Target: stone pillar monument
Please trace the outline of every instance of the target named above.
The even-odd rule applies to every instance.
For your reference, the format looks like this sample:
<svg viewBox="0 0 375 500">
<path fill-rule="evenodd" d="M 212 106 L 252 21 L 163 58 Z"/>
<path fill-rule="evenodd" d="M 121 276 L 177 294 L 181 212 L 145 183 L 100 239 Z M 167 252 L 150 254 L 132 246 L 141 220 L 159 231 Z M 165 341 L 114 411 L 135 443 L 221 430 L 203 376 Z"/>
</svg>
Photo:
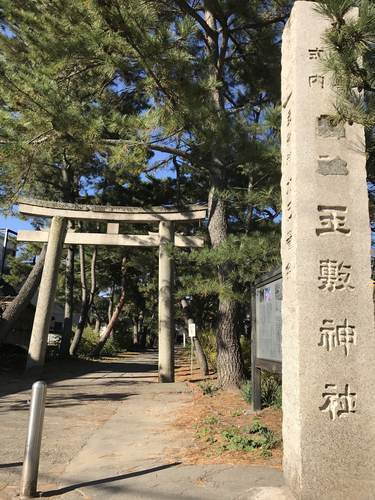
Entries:
<svg viewBox="0 0 375 500">
<path fill-rule="evenodd" d="M 160 221 L 159 226 L 160 243 L 159 252 L 159 338 L 158 342 L 159 348 L 159 382 L 174 382 L 174 340 L 173 295 L 173 258 L 170 254 L 170 247 L 174 241 L 174 231 L 173 222 L 169 221 Z"/>
<path fill-rule="evenodd" d="M 284 472 L 288 485 L 298 499 L 342 499 L 368 500 L 375 497 L 375 354 L 374 315 L 370 274 L 370 235 L 365 163 L 364 131 L 360 125 L 333 125 L 329 115 L 334 113 L 335 94 L 328 75 L 323 71 L 322 62 L 325 51 L 321 36 L 331 23 L 316 13 L 314 2 L 297 1 L 283 35 L 282 58 L 282 192 L 283 205 L 282 242 L 283 282 L 283 401 Z"/>
</svg>

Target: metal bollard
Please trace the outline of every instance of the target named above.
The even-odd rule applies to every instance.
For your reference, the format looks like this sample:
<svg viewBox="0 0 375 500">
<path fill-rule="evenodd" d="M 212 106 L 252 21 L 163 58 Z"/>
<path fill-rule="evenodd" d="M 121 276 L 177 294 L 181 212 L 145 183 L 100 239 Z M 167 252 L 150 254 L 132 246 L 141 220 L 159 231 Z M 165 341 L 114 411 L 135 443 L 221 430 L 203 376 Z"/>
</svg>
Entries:
<svg viewBox="0 0 375 500">
<path fill-rule="evenodd" d="M 27 436 L 25 449 L 20 490 L 20 498 L 33 498 L 37 496 L 37 485 L 42 433 L 47 386 L 44 381 L 38 381 L 33 384 L 32 389 L 30 412 Z"/>
</svg>

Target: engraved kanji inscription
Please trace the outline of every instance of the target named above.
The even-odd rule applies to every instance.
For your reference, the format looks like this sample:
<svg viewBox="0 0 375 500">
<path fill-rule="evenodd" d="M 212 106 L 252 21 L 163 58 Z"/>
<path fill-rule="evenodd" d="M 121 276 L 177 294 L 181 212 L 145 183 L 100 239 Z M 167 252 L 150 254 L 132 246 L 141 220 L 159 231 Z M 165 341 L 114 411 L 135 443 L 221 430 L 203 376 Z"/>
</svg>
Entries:
<svg viewBox="0 0 375 500">
<path fill-rule="evenodd" d="M 335 125 L 332 120 L 328 115 L 321 115 L 317 118 L 316 133 L 317 137 L 327 138 L 334 137 L 339 139 L 345 137 L 345 129 L 343 125 L 339 124 Z"/>
<path fill-rule="evenodd" d="M 347 222 L 346 217 L 347 208 L 343 206 L 335 206 L 317 205 L 318 212 L 322 212 L 319 216 L 319 220 L 321 225 L 322 226 L 316 229 L 316 234 L 319 236 L 323 234 L 338 232 L 344 234 L 350 234 L 351 230 L 346 226 Z"/>
<path fill-rule="evenodd" d="M 292 236 L 293 238 L 292 231 L 289 230 L 286 235 L 286 243 L 290 248 L 292 241 Z"/>
<path fill-rule="evenodd" d="M 292 219 L 292 203 L 290 200 L 287 205 L 287 219 L 290 220 Z"/>
<path fill-rule="evenodd" d="M 341 290 L 353 290 L 355 287 L 350 284 L 351 276 L 351 266 L 338 261 L 336 260 L 327 259 L 323 260 L 320 260 L 319 269 L 320 275 L 319 273 L 318 279 L 320 283 L 319 289 L 324 290 L 330 291 Z"/>
<path fill-rule="evenodd" d="M 289 177 L 286 183 L 286 188 L 285 192 L 286 196 L 289 196 L 291 193 L 292 178 L 290 177 Z"/>
<path fill-rule="evenodd" d="M 324 176 L 331 175 L 348 175 L 347 162 L 338 157 L 331 159 L 327 156 L 320 156 L 318 160 L 318 166 L 317 173 Z"/>
<path fill-rule="evenodd" d="M 287 127 L 289 127 L 291 123 L 292 119 L 292 113 L 290 109 L 289 108 L 287 115 Z"/>
<path fill-rule="evenodd" d="M 289 263 L 287 263 L 284 270 L 284 274 L 286 279 L 288 279 L 290 277 L 291 271 L 291 264 Z"/>
<path fill-rule="evenodd" d="M 311 60 L 315 60 L 319 59 L 324 52 L 324 50 L 317 47 L 317 48 L 312 49 L 308 49 L 308 53 L 310 61 Z"/>
<path fill-rule="evenodd" d="M 322 75 L 314 74 L 316 75 L 310 75 L 308 78 L 309 85 L 311 88 L 317 86 L 323 89 L 325 85 L 325 77 Z"/>
<path fill-rule="evenodd" d="M 323 412 L 328 412 L 331 420 L 333 421 L 340 417 L 349 415 L 351 413 L 355 413 L 357 409 L 357 393 L 351 392 L 349 384 L 346 384 L 343 392 L 338 392 L 336 384 L 325 384 L 325 392 L 321 393 L 324 400 L 323 404 L 318 408 Z"/>
<path fill-rule="evenodd" d="M 346 317 L 343 324 L 335 324 L 333 320 L 323 320 L 321 328 L 320 326 L 320 339 L 318 346 L 325 348 L 329 352 L 338 347 L 343 346 L 345 355 L 348 357 L 350 346 L 357 344 L 357 333 L 354 325 L 350 325 Z"/>
<path fill-rule="evenodd" d="M 282 104 L 283 108 L 285 109 L 288 104 L 290 100 L 292 95 L 292 91 L 288 91 L 290 92 L 286 92 L 286 97 Z"/>
</svg>

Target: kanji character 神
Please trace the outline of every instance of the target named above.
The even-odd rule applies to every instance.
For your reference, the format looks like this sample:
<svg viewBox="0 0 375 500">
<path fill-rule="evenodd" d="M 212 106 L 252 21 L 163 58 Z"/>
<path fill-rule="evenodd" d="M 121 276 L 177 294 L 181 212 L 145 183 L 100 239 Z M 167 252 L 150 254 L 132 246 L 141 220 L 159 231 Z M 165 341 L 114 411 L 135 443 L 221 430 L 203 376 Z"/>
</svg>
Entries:
<svg viewBox="0 0 375 500">
<path fill-rule="evenodd" d="M 321 334 L 320 341 L 318 345 L 322 347 L 325 347 L 328 352 L 332 351 L 336 347 L 340 346 L 344 346 L 345 355 L 348 356 L 350 347 L 350 345 L 356 345 L 357 338 L 357 334 L 353 325 L 349 325 L 348 321 L 345 317 L 344 324 L 340 325 L 335 325 L 333 320 L 323 320 L 323 325 L 320 329 Z"/>
</svg>

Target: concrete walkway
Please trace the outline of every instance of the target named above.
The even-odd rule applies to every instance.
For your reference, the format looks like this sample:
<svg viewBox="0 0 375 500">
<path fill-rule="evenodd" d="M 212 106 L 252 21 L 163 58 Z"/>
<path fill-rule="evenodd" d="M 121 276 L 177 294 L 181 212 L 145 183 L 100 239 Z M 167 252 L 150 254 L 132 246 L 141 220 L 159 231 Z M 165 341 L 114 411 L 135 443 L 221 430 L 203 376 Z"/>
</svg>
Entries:
<svg viewBox="0 0 375 500">
<path fill-rule="evenodd" d="M 87 371 L 69 379 L 53 381 L 54 374 L 49 374 L 50 378 L 39 486 L 43 497 L 71 500 L 105 499 L 158 500 L 228 499 L 285 500 L 290 498 L 283 486 L 282 473 L 278 470 L 260 467 L 217 465 L 185 465 L 177 458 L 179 448 L 187 442 L 181 431 L 171 426 L 176 410 L 191 401 L 191 394 L 184 383 L 168 384 L 156 384 L 156 353 L 145 353 L 106 363 L 96 363 Z M 0 499 L 14 498 L 17 493 L 27 417 L 27 390 L 18 393 L 5 395 L 0 402 L 0 433 L 2 446 L 5 427 L 7 428 L 6 445 L 0 448 Z"/>
</svg>

